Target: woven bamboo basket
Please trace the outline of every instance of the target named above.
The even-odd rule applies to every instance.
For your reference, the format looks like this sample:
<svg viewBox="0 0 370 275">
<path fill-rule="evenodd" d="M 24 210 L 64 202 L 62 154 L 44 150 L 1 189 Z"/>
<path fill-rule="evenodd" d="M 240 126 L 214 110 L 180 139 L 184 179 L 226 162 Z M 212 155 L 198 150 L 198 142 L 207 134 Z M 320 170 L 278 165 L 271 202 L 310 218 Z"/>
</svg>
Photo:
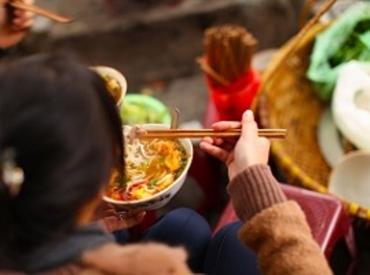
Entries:
<svg viewBox="0 0 370 275">
<path fill-rule="evenodd" d="M 295 49 L 294 53 L 290 54 L 286 59 L 282 60 L 289 48 L 289 43 L 295 43 L 290 40 L 275 56 L 264 73 L 268 75 L 270 69 L 274 71 L 265 83 L 259 97 L 258 112 L 261 124 L 266 128 L 288 128 L 288 134 L 286 139 L 282 141 L 274 141 L 272 145 L 272 154 L 274 159 L 286 178 L 288 183 L 305 187 L 321 193 L 328 193 L 327 185 L 329 180 L 331 169 L 325 161 L 321 153 L 317 139 L 317 129 L 321 115 L 327 107 L 316 95 L 311 84 L 305 75 L 308 67 L 313 44 L 317 34 L 323 30 L 325 26 L 317 24 L 307 32 Z M 370 220 L 370 210 L 362 208 L 358 204 L 350 202 L 343 202 L 349 213 L 363 219 Z"/>
</svg>

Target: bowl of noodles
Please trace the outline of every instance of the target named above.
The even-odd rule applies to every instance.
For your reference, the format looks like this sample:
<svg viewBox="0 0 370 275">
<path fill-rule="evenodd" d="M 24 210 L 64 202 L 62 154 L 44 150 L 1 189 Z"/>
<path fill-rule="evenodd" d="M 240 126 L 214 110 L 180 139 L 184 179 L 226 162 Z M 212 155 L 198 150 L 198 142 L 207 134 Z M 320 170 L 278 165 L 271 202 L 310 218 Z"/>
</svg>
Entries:
<svg viewBox="0 0 370 275">
<path fill-rule="evenodd" d="M 120 108 L 123 102 L 127 89 L 127 82 L 124 76 L 117 70 L 110 67 L 104 66 L 97 66 L 95 67 L 91 67 L 91 69 L 100 75 L 105 82 L 106 84 L 107 89 L 114 99 L 118 108 Z"/>
<path fill-rule="evenodd" d="M 130 139 L 129 136 L 132 127 L 124 126 L 125 146 L 125 166 L 124 178 L 120 179 L 118 171 L 114 171 L 103 199 L 107 202 L 122 210 L 152 210 L 160 208 L 167 204 L 181 188 L 184 183 L 193 158 L 193 148 L 190 139 L 165 139 L 161 138 L 149 139 Z M 139 126 L 145 129 L 164 129 L 169 127 L 166 125 L 158 124 L 146 124 Z"/>
</svg>

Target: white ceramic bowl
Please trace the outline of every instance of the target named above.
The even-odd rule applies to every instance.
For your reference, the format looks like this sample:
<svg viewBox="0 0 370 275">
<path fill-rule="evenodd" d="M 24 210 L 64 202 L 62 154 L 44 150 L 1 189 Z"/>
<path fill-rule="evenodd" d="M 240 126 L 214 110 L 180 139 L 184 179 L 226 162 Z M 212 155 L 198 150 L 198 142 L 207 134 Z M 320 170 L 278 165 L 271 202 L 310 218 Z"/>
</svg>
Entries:
<svg viewBox="0 0 370 275">
<path fill-rule="evenodd" d="M 97 67 L 92 67 L 90 68 L 99 74 L 99 75 L 103 76 L 107 75 L 114 79 L 118 82 L 121 87 L 121 94 L 119 99 L 117 102 L 117 106 L 120 108 L 122 104 L 127 91 L 127 83 L 126 79 L 123 75 L 122 73 L 121 73 L 117 70 L 110 67 L 104 66 L 95 66 Z"/>
<path fill-rule="evenodd" d="M 103 196 L 103 200 L 113 205 L 117 208 L 121 210 L 131 211 L 132 210 L 153 210 L 158 209 L 162 207 L 168 203 L 177 193 L 181 188 L 184 183 L 191 164 L 193 159 L 193 147 L 190 139 L 180 139 L 181 144 L 184 146 L 188 159 L 185 167 L 180 176 L 172 184 L 162 191 L 157 193 L 153 196 L 149 198 L 138 200 L 125 201 L 115 200 L 107 196 Z M 166 125 L 160 124 L 145 124 L 139 126 L 148 129 L 166 129 L 170 128 Z"/>
<path fill-rule="evenodd" d="M 365 208 L 370 208 L 370 152 L 360 151 L 349 154 L 334 168 L 330 177 L 329 186 L 329 192 L 334 195 L 349 202 L 354 202 Z"/>
</svg>

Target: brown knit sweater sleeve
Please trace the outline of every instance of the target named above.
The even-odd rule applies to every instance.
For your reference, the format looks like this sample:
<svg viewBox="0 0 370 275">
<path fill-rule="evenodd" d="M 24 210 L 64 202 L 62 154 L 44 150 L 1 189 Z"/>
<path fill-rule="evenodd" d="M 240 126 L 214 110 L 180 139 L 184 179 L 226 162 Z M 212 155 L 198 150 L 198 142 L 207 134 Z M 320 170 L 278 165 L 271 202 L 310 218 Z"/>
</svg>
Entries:
<svg viewBox="0 0 370 275">
<path fill-rule="evenodd" d="M 249 167 L 233 179 L 228 186 L 228 191 L 235 210 L 238 216 L 241 220 L 246 221 L 264 209 L 281 202 L 286 201 L 286 198 L 279 185 L 272 173 L 268 165 L 255 165 Z"/>
<path fill-rule="evenodd" d="M 324 255 L 318 245 L 312 237 L 310 229 L 306 221 L 304 213 L 296 202 L 288 201 L 273 206 L 259 213 L 243 226 L 240 232 L 240 239 L 257 253 L 259 265 L 262 272 L 266 275 L 325 275 L 332 274 Z"/>
<path fill-rule="evenodd" d="M 291 201 L 287 201 L 278 183 L 273 176 L 268 166 L 264 165 L 251 166 L 241 174 L 236 177 L 229 185 L 228 190 L 236 212 L 240 219 L 246 222 L 240 232 L 240 238 L 244 243 L 256 252 L 260 268 L 263 274 L 268 275 L 326 275 L 332 273 L 320 248 L 313 238 L 305 217 L 304 213 L 296 202 Z"/>
</svg>

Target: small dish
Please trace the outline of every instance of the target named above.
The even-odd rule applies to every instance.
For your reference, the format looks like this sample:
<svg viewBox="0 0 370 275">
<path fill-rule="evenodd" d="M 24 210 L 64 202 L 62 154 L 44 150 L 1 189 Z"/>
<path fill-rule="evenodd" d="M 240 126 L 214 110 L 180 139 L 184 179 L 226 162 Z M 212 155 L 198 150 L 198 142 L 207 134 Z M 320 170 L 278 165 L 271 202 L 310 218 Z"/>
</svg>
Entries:
<svg viewBox="0 0 370 275">
<path fill-rule="evenodd" d="M 329 192 L 341 199 L 356 203 L 365 208 L 370 208 L 370 151 L 356 151 L 345 156 L 333 170 L 330 177 L 329 186 Z"/>
<path fill-rule="evenodd" d="M 345 154 L 344 150 L 342 147 L 340 134 L 334 122 L 333 117 L 329 108 L 322 114 L 317 131 L 318 143 L 322 154 L 325 160 L 330 167 L 334 167 L 342 159 Z"/>
<path fill-rule="evenodd" d="M 140 94 L 127 94 L 120 109 L 120 113 L 123 123 L 127 125 L 148 124 L 160 124 L 171 125 L 171 115 L 168 109 L 162 102 L 155 98 L 151 96 Z"/>
</svg>

